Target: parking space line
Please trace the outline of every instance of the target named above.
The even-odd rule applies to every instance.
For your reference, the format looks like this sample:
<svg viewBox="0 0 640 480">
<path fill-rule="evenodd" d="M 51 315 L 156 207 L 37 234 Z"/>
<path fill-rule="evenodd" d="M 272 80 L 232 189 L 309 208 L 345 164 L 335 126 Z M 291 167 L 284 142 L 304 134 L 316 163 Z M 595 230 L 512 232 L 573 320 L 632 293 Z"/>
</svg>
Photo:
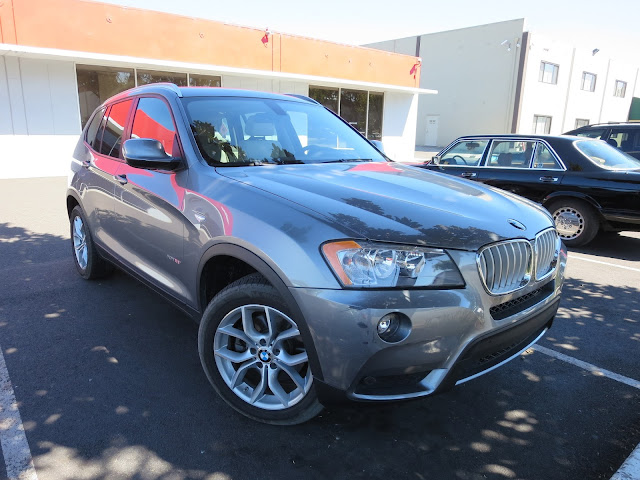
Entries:
<svg viewBox="0 0 640 480">
<path fill-rule="evenodd" d="M 557 359 L 574 365 L 591 372 L 599 376 L 603 376 L 625 384 L 634 388 L 640 389 L 640 381 L 618 374 L 602 368 L 597 367 L 591 364 L 574 358 L 564 354 L 537 344 L 532 347 L 533 349 L 539 352 Z"/>
<path fill-rule="evenodd" d="M 601 261 L 588 258 L 576 254 L 572 252 L 569 253 L 569 258 L 580 260 L 593 263 L 610 266 L 637 272 L 640 272 L 640 268 L 628 267 L 629 266 L 620 265 L 608 262 Z"/>
<path fill-rule="evenodd" d="M 611 480 L 632 480 L 640 478 L 640 444 L 639 444 L 618 470 L 611 478 Z"/>
<path fill-rule="evenodd" d="M 0 445 L 4 458 L 7 476 L 11 480 L 37 480 L 35 469 L 14 393 L 2 351 L 0 346 Z"/>
</svg>

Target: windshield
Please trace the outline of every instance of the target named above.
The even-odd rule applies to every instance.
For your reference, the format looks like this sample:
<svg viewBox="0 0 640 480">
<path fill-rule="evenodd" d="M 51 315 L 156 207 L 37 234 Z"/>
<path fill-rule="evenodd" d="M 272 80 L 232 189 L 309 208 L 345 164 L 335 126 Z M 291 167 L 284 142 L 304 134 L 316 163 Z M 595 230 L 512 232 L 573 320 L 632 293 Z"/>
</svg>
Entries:
<svg viewBox="0 0 640 480">
<path fill-rule="evenodd" d="M 593 162 L 597 165 L 604 168 L 616 170 L 623 170 L 640 169 L 640 160 L 633 157 L 601 140 L 583 140 L 574 142 L 579 151 L 589 158 Z"/>
<path fill-rule="evenodd" d="M 356 161 L 387 161 L 382 155 L 357 133 L 320 105 L 292 101 L 256 98 L 222 97 L 192 97 L 182 98 L 196 143 L 205 161 L 212 166 L 233 166 L 302 163 L 322 163 Z"/>
</svg>

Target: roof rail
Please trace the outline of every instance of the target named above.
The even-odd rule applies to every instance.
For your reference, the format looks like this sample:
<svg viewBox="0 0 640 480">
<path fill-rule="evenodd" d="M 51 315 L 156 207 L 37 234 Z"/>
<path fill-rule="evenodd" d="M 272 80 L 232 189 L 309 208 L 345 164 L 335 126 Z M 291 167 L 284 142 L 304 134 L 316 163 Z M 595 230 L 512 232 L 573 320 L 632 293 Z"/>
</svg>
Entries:
<svg viewBox="0 0 640 480">
<path fill-rule="evenodd" d="M 161 87 L 167 88 L 171 90 L 179 96 L 177 97 L 183 97 L 182 91 L 180 89 L 176 84 L 169 82 L 155 82 L 157 83 L 152 83 L 143 85 L 139 85 L 136 89 L 146 88 Z"/>
<path fill-rule="evenodd" d="M 296 94 L 286 93 L 285 95 L 293 97 L 312 103 L 320 105 L 320 103 L 313 99 L 307 96 Z"/>
</svg>

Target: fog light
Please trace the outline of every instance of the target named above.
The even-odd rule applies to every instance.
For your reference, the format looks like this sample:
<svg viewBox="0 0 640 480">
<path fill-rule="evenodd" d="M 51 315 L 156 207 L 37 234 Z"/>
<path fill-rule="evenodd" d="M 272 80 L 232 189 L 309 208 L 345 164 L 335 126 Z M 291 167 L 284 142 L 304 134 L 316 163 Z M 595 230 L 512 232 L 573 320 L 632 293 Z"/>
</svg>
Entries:
<svg viewBox="0 0 640 480">
<path fill-rule="evenodd" d="M 382 340 L 389 343 L 396 343 L 405 339 L 411 331 L 411 324 L 409 318 L 402 314 L 395 312 L 394 313 L 390 313 L 382 317 L 377 324 L 377 333 Z"/>
</svg>

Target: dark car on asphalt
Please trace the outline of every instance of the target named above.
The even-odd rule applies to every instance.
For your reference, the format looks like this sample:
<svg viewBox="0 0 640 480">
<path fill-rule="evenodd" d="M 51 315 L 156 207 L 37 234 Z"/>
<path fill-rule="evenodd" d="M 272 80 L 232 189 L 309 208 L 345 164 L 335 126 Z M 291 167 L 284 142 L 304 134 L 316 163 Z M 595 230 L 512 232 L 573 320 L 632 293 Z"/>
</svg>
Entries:
<svg viewBox="0 0 640 480">
<path fill-rule="evenodd" d="M 481 182 L 522 196 L 541 204 L 551 212 L 560 236 L 568 246 L 581 246 L 591 241 L 599 231 L 640 231 L 640 161 L 600 140 L 573 136 L 511 135 L 467 136 L 456 139 L 429 162 L 421 167 Z"/>
<path fill-rule="evenodd" d="M 296 424 L 316 416 L 325 402 L 343 398 L 369 402 L 407 399 L 438 393 L 501 366 L 537 341 L 550 328 L 559 304 L 567 253 L 546 210 L 523 198 L 468 181 L 391 162 L 344 120 L 309 98 L 248 91 L 208 88 L 180 88 L 170 84 L 156 84 L 125 91 L 98 107 L 83 130 L 72 159 L 67 198 L 73 256 L 78 273 L 87 280 L 105 276 L 115 263 L 199 321 L 198 347 L 202 366 L 213 388 L 232 407 L 250 418 L 273 424 Z"/>
<path fill-rule="evenodd" d="M 636 158 L 640 159 L 640 122 L 624 122 L 620 123 L 604 123 L 587 125 L 565 133 L 564 135 L 571 135 L 604 140 L 612 146 L 621 150 Z"/>
</svg>

